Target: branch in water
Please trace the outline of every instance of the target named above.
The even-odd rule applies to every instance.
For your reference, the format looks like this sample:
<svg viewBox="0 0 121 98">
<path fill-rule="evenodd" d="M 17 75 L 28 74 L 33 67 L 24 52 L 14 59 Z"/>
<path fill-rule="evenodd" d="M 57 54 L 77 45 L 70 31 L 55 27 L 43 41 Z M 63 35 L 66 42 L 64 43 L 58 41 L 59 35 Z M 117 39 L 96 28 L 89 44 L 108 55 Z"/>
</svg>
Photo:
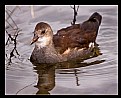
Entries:
<svg viewBox="0 0 121 98">
<path fill-rule="evenodd" d="M 9 11 L 10 13 L 6 19 L 7 20 L 10 18 L 17 8 L 21 9 L 18 7 L 20 6 L 16 6 L 11 12 L 10 10 L 6 8 L 6 11 Z"/>
<path fill-rule="evenodd" d="M 74 73 L 76 78 L 76 82 L 77 86 L 81 85 L 79 84 L 79 80 L 77 74 L 77 69 L 74 69 Z"/>
<path fill-rule="evenodd" d="M 12 60 L 12 57 L 15 57 L 13 56 L 17 57 L 15 56 L 14 52 L 14 50 L 19 57 L 20 55 L 17 50 L 16 47 L 17 49 L 16 44 L 17 46 L 17 40 L 16 42 L 18 34 L 20 30 L 17 31 L 17 34 L 15 31 L 16 35 L 13 36 L 13 37 L 9 34 L 7 30 L 6 29 L 6 33 L 8 34 L 8 39 L 6 43 L 7 46 L 9 40 L 10 43 L 10 40 L 14 42 L 14 47 L 10 53 L 10 56 L 8 60 L 9 60 L 8 63 L 9 66 L 12 62 L 11 58 Z"/>
<path fill-rule="evenodd" d="M 11 27 L 14 33 L 14 35 L 12 35 L 7 31 L 7 29 L 5 29 L 7 35 L 8 35 L 8 38 L 5 45 L 9 45 L 12 41 L 14 46 L 11 52 L 10 52 L 10 55 L 9 58 L 7 57 L 7 54 L 6 55 L 7 58 L 8 58 L 8 62 L 7 65 L 10 65 L 12 63 L 12 57 L 16 57 L 16 54 L 19 56 L 21 55 L 18 53 L 18 51 L 17 51 L 17 38 L 20 31 L 22 31 L 18 28 L 17 24 L 15 22 L 12 18 L 11 16 L 17 7 L 11 13 L 8 13 L 8 10 L 6 10 L 6 13 L 7 13 L 8 17 L 6 20 L 7 23 L 8 23 L 9 27 Z M 8 21 L 9 18 L 13 22 L 13 25 L 11 25 L 11 23 Z M 15 29 L 13 25 L 15 25 Z M 17 53 L 15 54 L 15 53 Z"/>
<path fill-rule="evenodd" d="M 77 7 L 77 10 L 75 4 L 74 7 L 70 6 L 74 11 L 74 18 L 72 23 L 71 21 L 71 25 L 74 25 L 76 21 L 77 13 L 79 8 L 79 4 Z"/>
</svg>

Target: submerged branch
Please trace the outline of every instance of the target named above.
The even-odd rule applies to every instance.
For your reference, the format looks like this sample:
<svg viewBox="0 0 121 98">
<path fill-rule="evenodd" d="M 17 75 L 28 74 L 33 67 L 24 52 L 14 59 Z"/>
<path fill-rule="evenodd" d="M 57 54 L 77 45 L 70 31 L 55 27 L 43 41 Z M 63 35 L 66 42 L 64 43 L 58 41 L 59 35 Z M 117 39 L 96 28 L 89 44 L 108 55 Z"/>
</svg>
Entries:
<svg viewBox="0 0 121 98">
<path fill-rule="evenodd" d="M 6 21 L 8 23 L 9 27 L 11 27 L 14 33 L 13 35 L 8 32 L 7 28 L 5 30 L 7 35 L 8 35 L 8 37 L 6 42 L 5 45 L 8 45 L 13 42 L 14 47 L 13 48 L 9 55 L 10 55 L 9 58 L 8 57 L 6 53 L 6 56 L 8 58 L 8 62 L 7 65 L 10 65 L 12 63 L 12 57 L 16 57 L 16 54 L 19 56 L 21 55 L 18 53 L 18 51 L 17 51 L 17 37 L 18 37 L 19 32 L 22 31 L 18 27 L 14 20 L 12 19 L 11 15 L 13 14 L 13 13 L 17 7 L 14 8 L 9 15 L 8 11 L 6 10 L 7 15 L 9 16 L 7 18 Z M 13 25 L 7 20 L 10 19 L 13 22 Z M 15 27 L 13 25 L 15 25 Z M 15 54 L 15 53 L 17 53 Z"/>
<path fill-rule="evenodd" d="M 6 10 L 10 12 L 10 13 L 6 19 L 7 21 L 9 19 L 17 8 L 19 8 L 19 6 L 16 6 L 11 12 L 10 10 L 6 8 Z"/>
<path fill-rule="evenodd" d="M 16 58 L 15 54 L 14 53 L 15 51 L 17 55 L 20 56 L 20 55 L 17 50 L 16 48 L 17 48 L 16 44 L 17 46 L 17 37 L 20 30 L 17 31 L 16 36 L 15 34 L 12 38 L 11 33 L 10 35 L 6 29 L 6 33 L 8 34 L 8 39 L 6 43 L 7 46 L 9 41 L 10 42 L 13 41 L 14 43 L 13 42 L 14 46 L 14 47 L 10 53 L 10 56 L 8 60 L 9 60 L 8 63 L 9 66 L 12 62 L 11 58 L 12 60 L 12 56 L 13 58 L 15 56 Z"/>
<path fill-rule="evenodd" d="M 17 28 L 18 29 L 18 27 L 14 20 L 12 19 L 11 15 L 8 13 L 7 9 L 6 12 L 10 19 L 11 19 L 14 24 Z M 7 23 L 8 23 L 8 19 L 6 19 Z M 9 24 L 11 26 L 10 23 Z M 13 26 L 12 26 L 13 27 Z M 14 28 L 13 29 L 14 29 Z"/>
<path fill-rule="evenodd" d="M 81 85 L 79 84 L 79 80 L 77 74 L 77 69 L 75 69 L 74 72 L 76 78 L 76 82 L 77 86 Z"/>
</svg>

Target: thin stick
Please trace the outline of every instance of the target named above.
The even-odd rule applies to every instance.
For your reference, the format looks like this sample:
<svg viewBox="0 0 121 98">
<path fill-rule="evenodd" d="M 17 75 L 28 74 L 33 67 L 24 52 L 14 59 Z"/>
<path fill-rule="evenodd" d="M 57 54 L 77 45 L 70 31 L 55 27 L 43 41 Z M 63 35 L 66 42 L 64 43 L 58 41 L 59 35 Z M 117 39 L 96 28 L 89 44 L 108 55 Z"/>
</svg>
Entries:
<svg viewBox="0 0 121 98">
<path fill-rule="evenodd" d="M 11 19 L 13 23 L 14 23 L 18 30 L 18 26 L 17 25 L 8 12 L 6 10 L 6 12 Z"/>
<path fill-rule="evenodd" d="M 34 82 L 22 88 L 16 92 L 16 95 L 23 90 L 28 87 L 36 83 L 36 81 L 34 81 Z"/>
<path fill-rule="evenodd" d="M 77 74 L 77 70 L 75 68 L 74 72 L 76 77 L 76 82 L 77 86 L 81 85 L 78 83 L 79 81 Z"/>
<path fill-rule="evenodd" d="M 79 8 L 79 4 L 77 7 L 77 10 L 75 4 L 74 7 L 70 6 L 74 11 L 74 18 L 72 23 L 71 21 L 71 25 L 74 25 L 76 21 L 77 13 Z"/>
<path fill-rule="evenodd" d="M 11 17 L 14 12 L 18 7 L 17 5 L 12 11 L 10 11 L 10 10 L 6 8 L 7 10 L 11 12 L 7 18 L 6 19 L 7 21 L 10 17 L 10 15 Z"/>
</svg>

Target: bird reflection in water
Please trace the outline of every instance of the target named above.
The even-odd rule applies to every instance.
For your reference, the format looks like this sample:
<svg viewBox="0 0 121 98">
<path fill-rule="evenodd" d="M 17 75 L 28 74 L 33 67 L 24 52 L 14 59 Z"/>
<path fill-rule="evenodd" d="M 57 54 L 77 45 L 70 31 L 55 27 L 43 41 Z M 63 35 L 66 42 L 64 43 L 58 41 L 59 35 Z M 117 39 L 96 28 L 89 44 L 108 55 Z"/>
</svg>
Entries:
<svg viewBox="0 0 121 98">
<path fill-rule="evenodd" d="M 36 71 L 38 75 L 38 82 L 36 86 L 34 87 L 37 87 L 39 89 L 37 93 L 35 94 L 50 94 L 49 91 L 53 89 L 55 85 L 55 66 L 51 65 L 51 66 L 44 64 L 40 64 L 42 65 L 35 65 L 37 66 L 33 68 L 38 71 Z"/>
<path fill-rule="evenodd" d="M 84 60 L 96 57 L 100 55 L 102 55 L 102 53 L 101 53 L 99 48 L 98 47 L 98 46 L 94 48 L 92 52 L 92 53 L 89 54 L 82 58 L 81 59 L 77 58 L 72 61 L 68 61 L 54 64 L 32 64 L 34 65 L 34 69 L 35 69 L 38 75 L 38 81 L 36 86 L 34 87 L 38 88 L 38 91 L 35 93 L 38 95 L 50 95 L 50 94 L 49 90 L 50 92 L 55 86 L 55 70 L 59 70 L 59 74 L 74 74 L 75 76 L 76 82 L 75 82 L 77 86 L 80 86 L 78 76 L 78 70 L 80 70 L 75 68 L 79 68 L 93 65 L 98 64 L 99 64 L 105 61 L 106 60 L 97 60 L 89 63 L 83 62 Z M 68 71 L 71 71 L 71 73 L 68 73 Z M 80 72 L 79 74 L 81 74 Z M 68 70 L 65 70 L 66 69 Z"/>
</svg>

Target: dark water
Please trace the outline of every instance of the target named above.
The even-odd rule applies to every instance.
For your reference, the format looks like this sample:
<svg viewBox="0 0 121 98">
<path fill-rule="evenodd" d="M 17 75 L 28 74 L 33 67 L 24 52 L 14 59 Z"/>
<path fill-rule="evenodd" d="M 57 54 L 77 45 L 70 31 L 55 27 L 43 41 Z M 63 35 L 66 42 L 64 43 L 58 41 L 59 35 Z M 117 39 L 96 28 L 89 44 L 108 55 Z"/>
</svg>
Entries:
<svg viewBox="0 0 121 98">
<path fill-rule="evenodd" d="M 94 12 L 99 12 L 102 16 L 103 17 L 101 25 L 99 31 L 97 39 L 97 43 L 99 44 L 99 48 L 102 55 L 97 56 L 86 60 L 75 62 L 66 62 L 62 64 L 55 65 L 49 66 L 50 65 L 34 66 L 29 60 L 29 58 L 33 50 L 34 46 L 34 45 L 30 46 L 30 42 L 33 36 L 33 31 L 36 24 L 41 21 L 44 21 L 48 23 L 52 26 L 54 32 L 63 27 L 70 26 L 73 19 L 73 10 L 69 7 L 71 6 L 34 6 L 35 18 L 32 18 L 31 15 L 30 10 L 30 6 L 20 6 L 13 12 L 12 17 L 13 19 L 21 30 L 17 38 L 17 50 L 20 55 L 19 57 L 15 52 L 16 58 L 12 56 L 12 61 L 11 65 L 7 66 L 9 55 L 13 48 L 13 44 L 12 43 L 8 45 L 5 46 L 5 52 L 7 55 L 7 57 L 5 56 L 6 69 L 5 74 L 6 74 L 5 81 L 6 83 L 5 88 L 6 92 L 5 93 L 6 95 L 10 94 L 14 95 L 27 94 L 31 95 L 42 94 L 48 94 L 52 95 L 59 94 L 65 94 L 72 95 L 70 94 L 76 95 L 76 94 L 80 95 L 85 94 L 87 95 L 92 94 L 118 94 L 118 47 L 118 37 L 117 39 L 118 33 L 118 11 L 117 6 L 82 6 L 80 5 L 78 14 L 77 19 L 77 23 L 80 23 L 88 19 L 89 16 Z M 11 10 L 16 7 L 14 6 L 7 6 L 7 9 Z M 12 34 L 13 32 L 9 26 L 7 30 L 7 31 Z M 9 18 L 9 22 L 14 26 L 13 22 Z M 6 33 L 6 41 L 8 37 Z M 6 26 L 8 26 L 8 25 L 6 22 Z"/>
</svg>

